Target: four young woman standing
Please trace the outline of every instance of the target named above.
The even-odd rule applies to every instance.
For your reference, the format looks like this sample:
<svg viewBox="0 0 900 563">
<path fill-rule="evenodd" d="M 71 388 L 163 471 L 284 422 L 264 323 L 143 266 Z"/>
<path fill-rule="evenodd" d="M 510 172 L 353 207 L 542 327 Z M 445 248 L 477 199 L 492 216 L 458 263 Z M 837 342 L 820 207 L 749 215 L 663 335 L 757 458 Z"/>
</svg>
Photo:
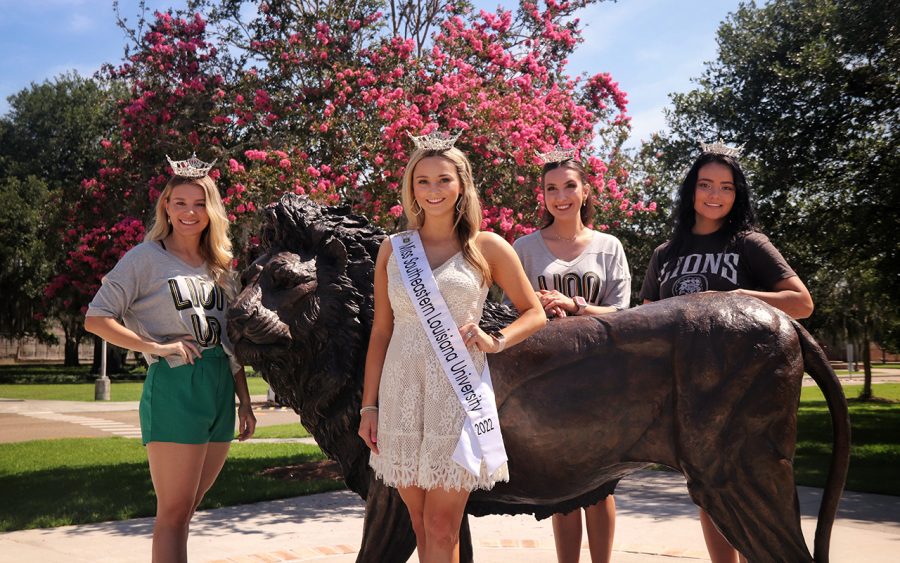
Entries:
<svg viewBox="0 0 900 563">
<path fill-rule="evenodd" d="M 469 493 L 509 478 L 491 387 L 486 356 L 522 341 L 554 316 L 609 314 L 629 306 L 630 274 L 622 245 L 616 238 L 590 229 L 593 213 L 585 170 L 570 152 L 556 150 L 543 156 L 544 227 L 510 245 L 497 235 L 479 230 L 482 214 L 469 161 L 450 138 L 434 134 L 418 138 L 403 178 L 402 200 L 411 231 L 384 240 L 376 261 L 374 318 L 367 356 L 359 433 L 372 452 L 370 463 L 385 484 L 397 487 L 411 517 L 420 560 L 429 563 L 458 561 L 458 530 Z M 251 437 L 255 424 L 243 369 L 231 356 L 223 315 L 234 292 L 227 218 L 217 188 L 207 174 L 210 166 L 193 159 L 171 163 L 176 171 L 157 202 L 155 221 L 143 243 L 128 252 L 105 278 L 87 313 L 86 328 L 115 345 L 142 352 L 150 365 L 140 404 L 141 427 L 158 502 L 153 545 L 153 561 L 185 561 L 189 520 L 224 464 L 234 427 L 234 394 L 239 395 L 239 439 Z M 676 205 L 673 238 L 654 250 L 640 295 L 644 302 L 702 291 L 731 291 L 756 297 L 799 319 L 811 315 L 813 304 L 806 287 L 766 237 L 757 230 L 748 187 L 733 148 L 706 144 L 681 185 Z M 608 484 L 608 496 L 585 510 L 592 561 L 610 561 L 615 523 L 614 482 Z M 490 284 L 497 283 L 521 315 L 500 333 L 486 334 L 478 325 Z M 552 517 L 559 562 L 577 562 L 581 546 L 581 511 Z M 701 509 L 701 523 L 713 563 L 737 561 L 737 554 Z M 484 420 L 472 416 L 472 388 L 485 398 Z M 498 425 L 492 439 L 473 431 L 473 425 Z"/>
</svg>

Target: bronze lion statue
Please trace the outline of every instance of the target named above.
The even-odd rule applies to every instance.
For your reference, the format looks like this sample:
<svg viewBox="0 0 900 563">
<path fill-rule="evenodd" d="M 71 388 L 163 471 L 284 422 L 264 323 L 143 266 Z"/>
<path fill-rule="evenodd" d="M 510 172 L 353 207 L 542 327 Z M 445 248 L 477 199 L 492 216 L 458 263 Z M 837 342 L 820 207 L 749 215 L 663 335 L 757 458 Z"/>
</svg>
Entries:
<svg viewBox="0 0 900 563">
<path fill-rule="evenodd" d="M 531 513 L 540 518 L 596 502 L 604 483 L 653 464 L 661 464 L 684 473 L 692 500 L 708 512 L 730 542 L 751 561 L 813 561 L 802 535 L 792 462 L 795 448 L 798 400 L 804 371 L 810 374 L 826 396 L 833 422 L 834 449 L 815 534 L 815 561 L 827 563 L 830 535 L 849 462 L 849 417 L 843 392 L 820 347 L 799 324 L 759 300 L 717 292 L 670 299 L 601 317 L 572 317 L 554 321 L 524 342 L 489 359 L 509 461 L 510 481 L 472 495 L 466 511 L 471 515 Z M 416 545 L 406 509 L 395 490 L 384 486 L 367 466 L 369 451 L 357 434 L 364 362 L 373 313 L 374 258 L 385 233 L 345 207 L 325 207 L 292 194 L 266 209 L 262 254 L 242 275 L 243 290 L 229 312 L 228 333 L 241 360 L 259 370 L 281 399 L 293 408 L 326 454 L 340 464 L 347 486 L 367 501 L 360 562 L 406 562 Z M 486 307 L 483 325 L 497 327 L 509 321 L 512 313 L 498 304 Z M 466 518 L 461 531 L 462 560 L 473 559 Z"/>
</svg>

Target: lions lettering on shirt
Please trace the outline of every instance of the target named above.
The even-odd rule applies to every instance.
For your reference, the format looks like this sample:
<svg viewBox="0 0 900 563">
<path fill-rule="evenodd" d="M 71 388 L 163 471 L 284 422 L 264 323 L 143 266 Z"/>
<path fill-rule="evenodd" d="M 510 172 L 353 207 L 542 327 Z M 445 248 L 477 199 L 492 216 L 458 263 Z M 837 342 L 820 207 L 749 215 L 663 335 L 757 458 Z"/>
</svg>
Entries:
<svg viewBox="0 0 900 563">
<path fill-rule="evenodd" d="M 586 272 L 581 276 L 572 272 L 564 274 L 553 274 L 553 289 L 562 293 L 568 297 L 583 296 L 588 303 L 597 304 L 601 288 L 601 279 L 595 272 Z M 547 277 L 542 274 L 537 277 L 538 283 L 539 290 L 548 290 Z"/>
<path fill-rule="evenodd" d="M 178 276 L 168 279 L 169 287 L 175 308 L 179 311 L 185 325 L 190 327 L 197 342 L 201 347 L 213 347 L 221 344 L 221 323 L 214 315 L 207 316 L 205 311 L 223 311 L 225 307 L 225 295 L 221 289 L 212 283 L 192 277 Z"/>
<path fill-rule="evenodd" d="M 737 286 L 738 266 L 741 256 L 737 253 L 722 252 L 718 253 L 692 254 L 679 257 L 670 270 L 671 260 L 665 262 L 662 266 L 660 272 L 659 284 L 661 285 L 673 279 L 672 295 L 683 295 L 705 291 L 709 289 L 710 285 L 706 275 L 714 275 L 722 278 Z"/>
</svg>

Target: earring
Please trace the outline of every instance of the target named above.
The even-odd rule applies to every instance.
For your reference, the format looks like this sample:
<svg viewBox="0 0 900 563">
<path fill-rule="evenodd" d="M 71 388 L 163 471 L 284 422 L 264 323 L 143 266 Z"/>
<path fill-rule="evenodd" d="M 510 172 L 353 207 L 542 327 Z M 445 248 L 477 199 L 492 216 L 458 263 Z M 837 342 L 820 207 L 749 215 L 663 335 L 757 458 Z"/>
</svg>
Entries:
<svg viewBox="0 0 900 563">
<path fill-rule="evenodd" d="M 464 197 L 460 196 L 457 201 L 455 206 L 457 213 L 461 213 L 462 211 L 460 205 L 462 202 Z"/>
<path fill-rule="evenodd" d="M 421 214 L 422 214 L 423 210 L 417 201 L 413 201 L 412 208 L 413 206 L 413 213 L 417 216 Z"/>
</svg>

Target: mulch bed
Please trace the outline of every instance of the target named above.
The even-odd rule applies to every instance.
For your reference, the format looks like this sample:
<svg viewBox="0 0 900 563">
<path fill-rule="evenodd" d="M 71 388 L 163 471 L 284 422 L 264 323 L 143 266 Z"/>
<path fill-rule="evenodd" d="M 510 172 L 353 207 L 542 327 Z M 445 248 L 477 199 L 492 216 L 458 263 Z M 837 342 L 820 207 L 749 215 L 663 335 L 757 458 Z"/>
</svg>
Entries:
<svg viewBox="0 0 900 563">
<path fill-rule="evenodd" d="M 262 471 L 260 475 L 283 480 L 297 480 L 301 481 L 316 480 L 342 480 L 343 477 L 340 471 L 340 466 L 335 462 L 331 460 L 321 460 L 292 465 L 269 468 Z"/>
</svg>

